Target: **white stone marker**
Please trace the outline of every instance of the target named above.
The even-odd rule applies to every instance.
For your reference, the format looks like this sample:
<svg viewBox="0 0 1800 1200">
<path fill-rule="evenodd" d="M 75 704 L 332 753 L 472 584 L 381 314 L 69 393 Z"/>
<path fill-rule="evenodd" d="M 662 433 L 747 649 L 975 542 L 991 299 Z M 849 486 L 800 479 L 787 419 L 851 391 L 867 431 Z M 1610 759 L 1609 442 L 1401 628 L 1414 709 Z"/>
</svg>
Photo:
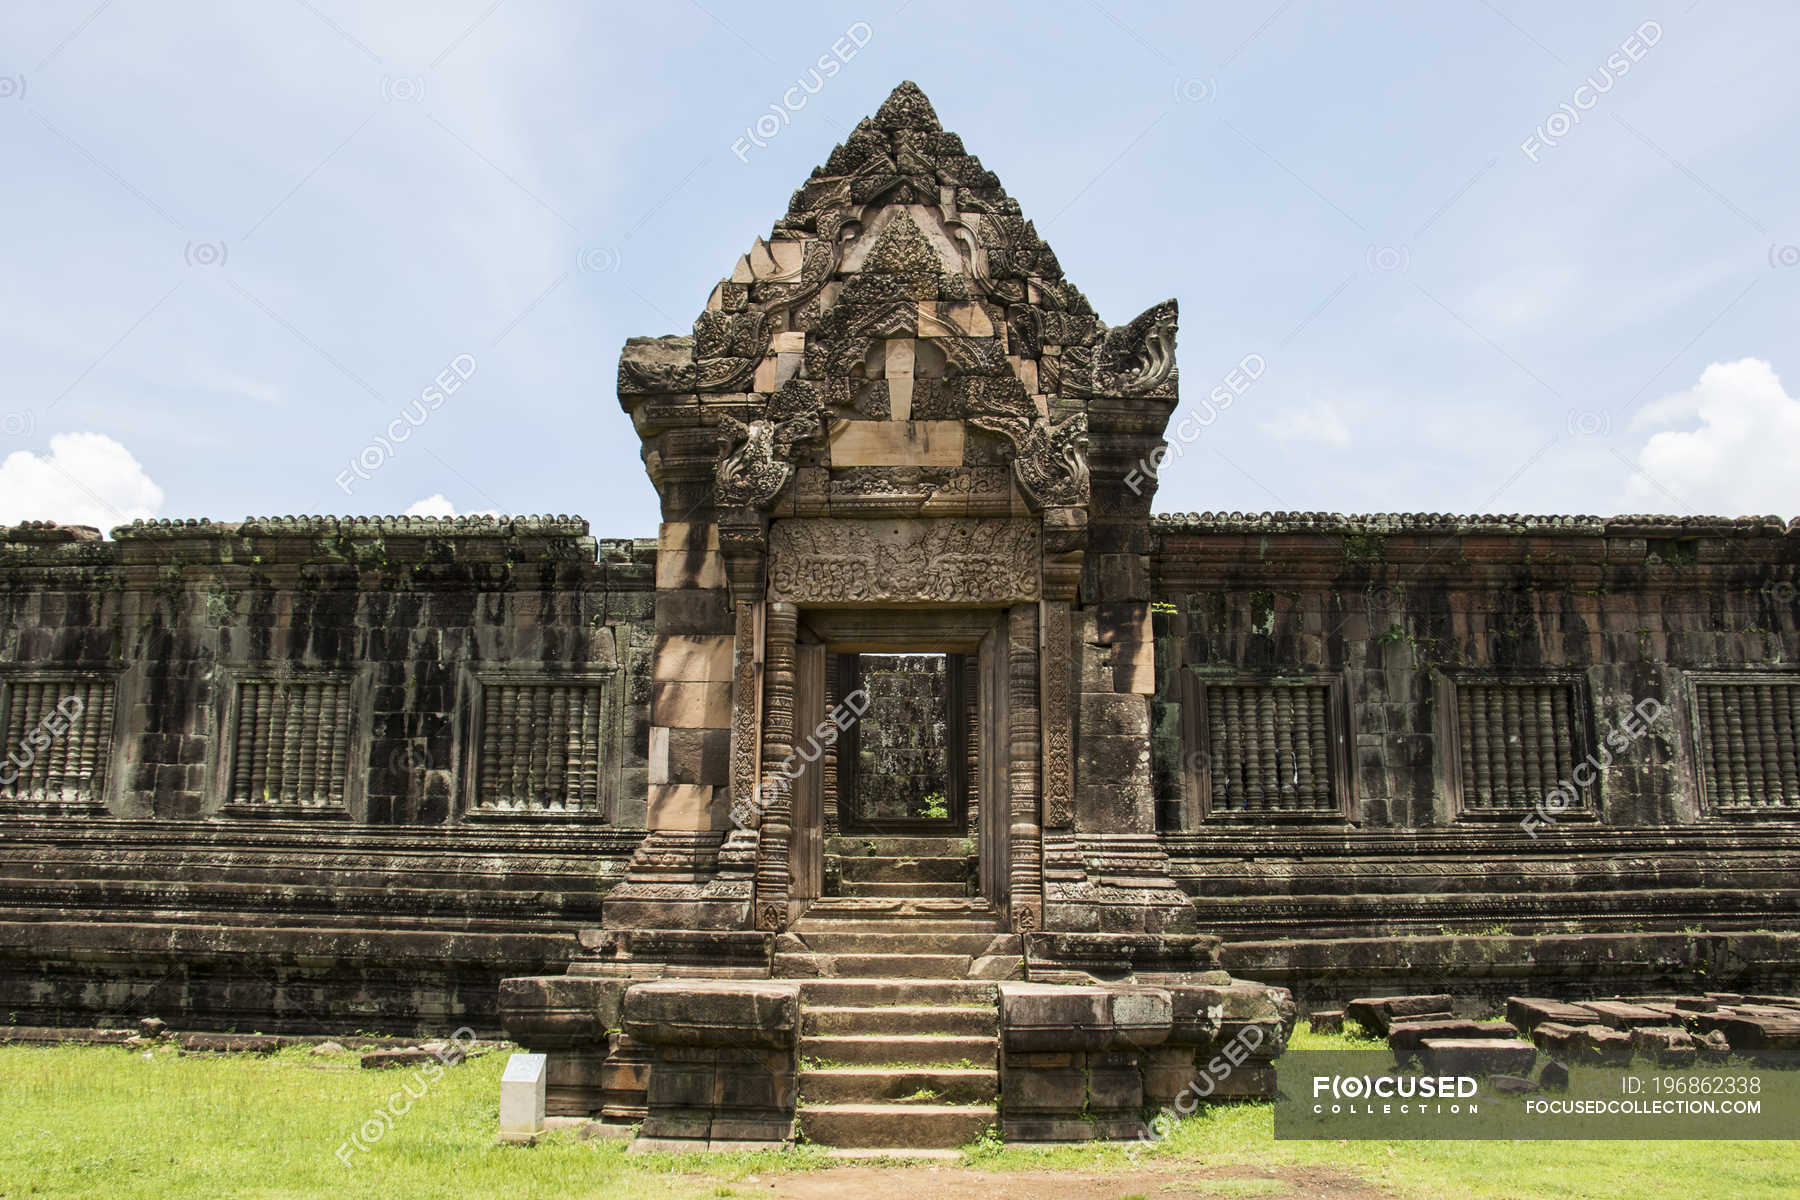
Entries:
<svg viewBox="0 0 1800 1200">
<path fill-rule="evenodd" d="M 547 1068 L 545 1054 L 515 1053 L 510 1056 L 501 1080 L 499 1114 L 499 1137 L 502 1142 L 533 1144 L 545 1129 L 546 1082 Z"/>
</svg>

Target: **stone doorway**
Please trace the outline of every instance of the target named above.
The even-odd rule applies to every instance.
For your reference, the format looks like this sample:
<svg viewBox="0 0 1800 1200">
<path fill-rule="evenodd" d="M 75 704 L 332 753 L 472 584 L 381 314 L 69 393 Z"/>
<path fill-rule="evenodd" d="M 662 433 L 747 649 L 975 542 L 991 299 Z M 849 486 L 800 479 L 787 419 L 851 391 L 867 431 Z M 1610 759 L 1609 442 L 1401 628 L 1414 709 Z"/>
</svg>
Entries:
<svg viewBox="0 0 1800 1200">
<path fill-rule="evenodd" d="M 790 871 L 795 900 L 962 902 L 986 909 L 1005 902 L 1004 848 L 1009 826 L 986 819 L 990 810 L 1003 811 L 1008 747 L 991 736 L 1005 721 L 990 709 L 1005 688 L 982 685 L 986 674 L 1003 669 L 1005 658 L 993 651 L 1008 619 L 1003 612 L 977 610 L 895 611 L 802 610 L 796 615 L 795 745 L 829 742 L 793 794 Z M 812 738 L 800 731 L 824 729 L 840 717 L 834 737 Z"/>
<path fill-rule="evenodd" d="M 827 696 L 834 705 L 851 696 L 860 715 L 847 725 L 832 752 L 834 768 L 824 782 L 823 894 L 828 897 L 960 898 L 978 894 L 975 826 L 980 801 L 973 785 L 979 761 L 975 655 L 919 651 L 894 653 L 837 653 L 828 659 Z"/>
</svg>

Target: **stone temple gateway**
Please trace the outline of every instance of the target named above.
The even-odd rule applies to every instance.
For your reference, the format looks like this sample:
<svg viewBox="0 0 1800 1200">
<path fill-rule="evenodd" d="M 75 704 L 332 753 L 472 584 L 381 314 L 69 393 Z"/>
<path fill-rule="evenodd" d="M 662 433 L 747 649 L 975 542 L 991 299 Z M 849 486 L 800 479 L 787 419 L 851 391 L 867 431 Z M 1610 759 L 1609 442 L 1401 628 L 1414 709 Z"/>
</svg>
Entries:
<svg viewBox="0 0 1800 1200">
<path fill-rule="evenodd" d="M 549 1111 L 641 1125 L 649 1141 L 961 1144 L 994 1122 L 1013 1141 L 1128 1137 L 1223 1054 L 1235 1065 L 1214 1096 L 1264 1096 L 1296 1012 L 1410 988 L 1480 1001 L 1708 986 L 1770 993 L 1800 982 L 1800 528 L 1772 518 L 1151 513 L 1157 468 L 1180 410 L 1173 300 L 1116 327 L 1103 324 L 999 184 L 905 83 L 833 153 L 707 300 L 690 333 L 627 342 L 617 385 L 663 511 L 655 539 L 594 540 L 582 519 L 279 518 L 142 522 L 112 532 L 31 524 L 0 531 L 0 1005 L 17 1024 L 92 1025 L 156 1015 L 179 1027 L 299 1032 L 504 1030 L 549 1060 Z"/>
<path fill-rule="evenodd" d="M 1196 1053 L 1252 1025 L 1257 1064 L 1239 1079 L 1240 1095 L 1263 1091 L 1294 1011 L 1286 992 L 1235 981 L 1218 966 L 1219 940 L 1203 933 L 1157 839 L 1148 747 L 1156 671 L 1145 550 L 1150 490 L 1126 487 L 1125 474 L 1152 456 L 1178 400 L 1173 300 L 1114 330 L 1101 323 L 998 183 L 946 133 L 920 91 L 903 84 L 796 195 L 789 212 L 714 290 L 692 333 L 628 342 L 618 384 L 661 498 L 645 837 L 568 976 L 509 980 L 501 993 L 509 1030 L 552 1051 L 559 1104 L 635 1117 L 617 1081 L 646 1066 L 644 1137 L 719 1142 L 782 1140 L 803 1094 L 799 1128 L 810 1140 L 862 1145 L 894 1136 L 894 1098 L 919 1086 L 973 1103 L 905 1107 L 912 1139 L 956 1145 L 992 1122 L 997 1041 L 1011 1136 L 1058 1139 L 1132 1134 L 1145 1102 L 1167 1102 L 1188 1082 Z M 959 856 L 874 834 L 862 857 L 827 844 L 826 811 L 861 813 L 880 780 L 860 767 L 872 696 L 854 682 L 867 656 L 944 655 L 957 811 L 966 812 L 970 886 L 951 889 Z M 826 882 L 871 863 L 887 864 L 893 882 L 844 896 Z M 976 1062 L 972 1080 L 943 1062 Z M 848 1064 L 802 1072 L 802 1060 Z"/>
</svg>

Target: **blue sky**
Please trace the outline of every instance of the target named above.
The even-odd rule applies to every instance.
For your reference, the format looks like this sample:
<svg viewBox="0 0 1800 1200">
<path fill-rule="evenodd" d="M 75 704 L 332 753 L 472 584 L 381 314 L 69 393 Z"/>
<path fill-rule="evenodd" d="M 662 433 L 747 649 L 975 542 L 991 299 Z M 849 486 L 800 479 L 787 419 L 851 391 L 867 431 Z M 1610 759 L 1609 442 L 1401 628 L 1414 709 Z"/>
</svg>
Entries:
<svg viewBox="0 0 1800 1200">
<path fill-rule="evenodd" d="M 1027 4 L 579 4 L 548 0 L 265 0 L 254 5 L 18 0 L 0 9 L 0 117 L 10 170 L 0 201 L 7 269 L 0 273 L 0 516 L 114 524 L 128 517 L 425 511 L 580 512 L 605 536 L 652 534 L 656 503 L 613 386 L 625 337 L 687 330 L 716 281 L 785 208 L 790 193 L 897 81 L 911 77 L 1017 199 L 1106 320 L 1117 325 L 1170 294 L 1180 298 L 1184 408 L 1191 410 L 1249 354 L 1267 366 L 1164 473 L 1159 510 L 1800 513 L 1790 462 L 1800 445 L 1800 98 L 1791 63 L 1800 5 L 1442 0 L 1415 3 Z M 761 148 L 733 146 L 845 34 L 866 43 Z M 373 439 L 455 363 L 456 388 L 390 456 Z"/>
</svg>

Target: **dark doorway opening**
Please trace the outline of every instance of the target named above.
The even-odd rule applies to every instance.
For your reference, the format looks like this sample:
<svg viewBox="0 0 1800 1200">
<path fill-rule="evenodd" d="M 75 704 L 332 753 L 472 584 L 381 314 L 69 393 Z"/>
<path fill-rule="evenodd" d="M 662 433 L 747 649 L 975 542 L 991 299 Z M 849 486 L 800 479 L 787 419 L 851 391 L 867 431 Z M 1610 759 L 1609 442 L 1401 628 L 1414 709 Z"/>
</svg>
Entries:
<svg viewBox="0 0 1800 1200">
<path fill-rule="evenodd" d="M 886 653 L 832 653 L 828 667 L 828 689 L 835 700 L 859 695 L 860 716 L 843 733 L 836 748 L 834 770 L 825 773 L 825 894 L 893 897 L 966 896 L 976 894 L 977 742 L 976 661 L 970 654 L 924 652 Z"/>
<path fill-rule="evenodd" d="M 866 699 L 861 717 L 847 730 L 839 760 L 837 799 L 840 831 L 847 834 L 906 834 L 947 837 L 969 837 L 969 759 L 971 752 L 964 656 L 935 653 L 879 654 L 839 655 L 843 696 L 861 690 Z"/>
</svg>

